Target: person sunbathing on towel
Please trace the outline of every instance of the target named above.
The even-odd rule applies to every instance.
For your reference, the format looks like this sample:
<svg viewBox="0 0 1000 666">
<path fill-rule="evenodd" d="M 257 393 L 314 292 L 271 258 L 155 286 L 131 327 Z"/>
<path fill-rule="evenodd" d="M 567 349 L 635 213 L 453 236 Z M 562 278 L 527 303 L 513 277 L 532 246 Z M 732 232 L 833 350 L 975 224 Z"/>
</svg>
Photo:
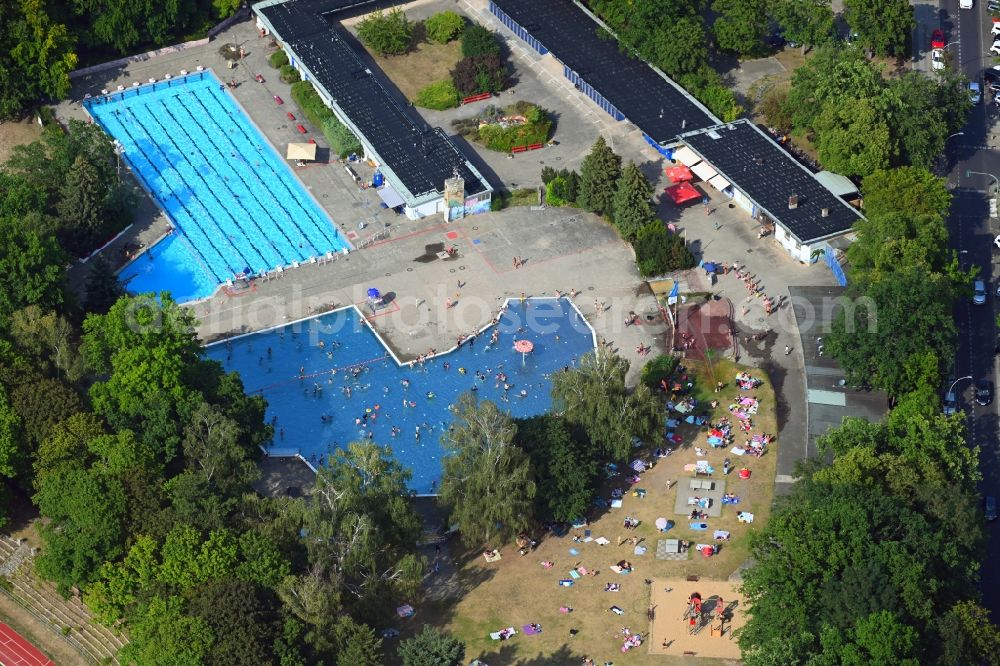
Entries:
<svg viewBox="0 0 1000 666">
<path fill-rule="evenodd" d="M 620 590 L 620 585 L 616 583 L 610 583 L 610 582 L 606 584 L 605 591 L 608 592 L 616 592 Z"/>
</svg>

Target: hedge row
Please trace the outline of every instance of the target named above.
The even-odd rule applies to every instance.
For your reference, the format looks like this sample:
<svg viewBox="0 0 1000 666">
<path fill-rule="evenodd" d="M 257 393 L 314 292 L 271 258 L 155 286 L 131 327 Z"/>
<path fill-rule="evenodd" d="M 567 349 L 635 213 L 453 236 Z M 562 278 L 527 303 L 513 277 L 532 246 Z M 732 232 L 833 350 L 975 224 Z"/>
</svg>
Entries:
<svg viewBox="0 0 1000 666">
<path fill-rule="evenodd" d="M 338 120 L 334 113 L 323 101 L 309 81 L 301 81 L 291 85 L 291 96 L 306 117 L 312 124 L 320 128 L 333 151 L 342 157 L 361 150 L 361 143 L 352 132 Z"/>
</svg>

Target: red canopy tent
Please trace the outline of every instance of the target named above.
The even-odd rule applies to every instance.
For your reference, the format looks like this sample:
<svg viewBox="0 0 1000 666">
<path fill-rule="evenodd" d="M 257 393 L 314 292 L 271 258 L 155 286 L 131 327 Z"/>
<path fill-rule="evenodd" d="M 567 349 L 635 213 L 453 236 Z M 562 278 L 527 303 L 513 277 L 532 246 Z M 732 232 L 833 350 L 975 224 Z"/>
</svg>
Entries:
<svg viewBox="0 0 1000 666">
<path fill-rule="evenodd" d="M 691 181 L 694 179 L 694 175 L 689 167 L 682 164 L 667 168 L 665 171 L 666 175 L 670 178 L 673 183 Z"/>
<path fill-rule="evenodd" d="M 682 182 L 666 188 L 665 193 L 675 204 L 679 205 L 687 201 L 694 199 L 700 200 L 703 195 L 688 182 Z"/>
</svg>

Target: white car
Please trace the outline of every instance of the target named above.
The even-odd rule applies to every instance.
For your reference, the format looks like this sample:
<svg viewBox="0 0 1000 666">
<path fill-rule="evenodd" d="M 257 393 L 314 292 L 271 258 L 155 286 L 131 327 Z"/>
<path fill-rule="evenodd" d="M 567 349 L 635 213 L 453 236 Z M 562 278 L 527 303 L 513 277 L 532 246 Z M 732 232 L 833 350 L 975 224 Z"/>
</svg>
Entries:
<svg viewBox="0 0 1000 666">
<path fill-rule="evenodd" d="M 1000 55 L 1000 40 L 995 40 L 989 50 L 989 53 L 993 55 Z"/>
<path fill-rule="evenodd" d="M 945 63 L 944 54 L 941 49 L 934 49 L 931 53 L 931 58 L 932 68 L 935 70 L 941 70 L 945 69 Z"/>
<path fill-rule="evenodd" d="M 960 9 L 973 9 L 973 0 L 960 0 L 959 5 Z"/>
<path fill-rule="evenodd" d="M 969 82 L 969 91 L 970 99 L 973 104 L 977 104 L 981 102 L 982 97 L 981 92 L 981 85 L 977 82 Z"/>
<path fill-rule="evenodd" d="M 992 23 L 991 36 L 995 39 L 1000 33 L 1000 21 L 994 20 Z"/>
<path fill-rule="evenodd" d="M 996 249 L 1000 249 L 1000 235 L 997 235 L 994 239 L 994 245 L 998 248 Z"/>
</svg>

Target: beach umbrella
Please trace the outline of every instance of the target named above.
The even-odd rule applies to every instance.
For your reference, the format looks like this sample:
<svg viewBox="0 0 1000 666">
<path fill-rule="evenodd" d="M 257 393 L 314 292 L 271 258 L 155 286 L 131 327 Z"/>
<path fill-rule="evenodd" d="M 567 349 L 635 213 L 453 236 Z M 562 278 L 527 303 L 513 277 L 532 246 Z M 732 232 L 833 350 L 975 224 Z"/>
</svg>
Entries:
<svg viewBox="0 0 1000 666">
<path fill-rule="evenodd" d="M 380 296 L 380 291 L 376 288 L 372 287 L 367 289 L 367 294 L 369 299 L 378 299 Z"/>
<path fill-rule="evenodd" d="M 522 353 L 522 364 L 524 364 L 526 354 L 533 351 L 533 343 L 529 340 L 524 339 L 515 341 L 514 346 L 515 351 Z"/>
<path fill-rule="evenodd" d="M 663 517 L 658 517 L 655 522 L 657 529 L 662 530 L 666 529 L 667 523 L 667 519 Z"/>
</svg>

